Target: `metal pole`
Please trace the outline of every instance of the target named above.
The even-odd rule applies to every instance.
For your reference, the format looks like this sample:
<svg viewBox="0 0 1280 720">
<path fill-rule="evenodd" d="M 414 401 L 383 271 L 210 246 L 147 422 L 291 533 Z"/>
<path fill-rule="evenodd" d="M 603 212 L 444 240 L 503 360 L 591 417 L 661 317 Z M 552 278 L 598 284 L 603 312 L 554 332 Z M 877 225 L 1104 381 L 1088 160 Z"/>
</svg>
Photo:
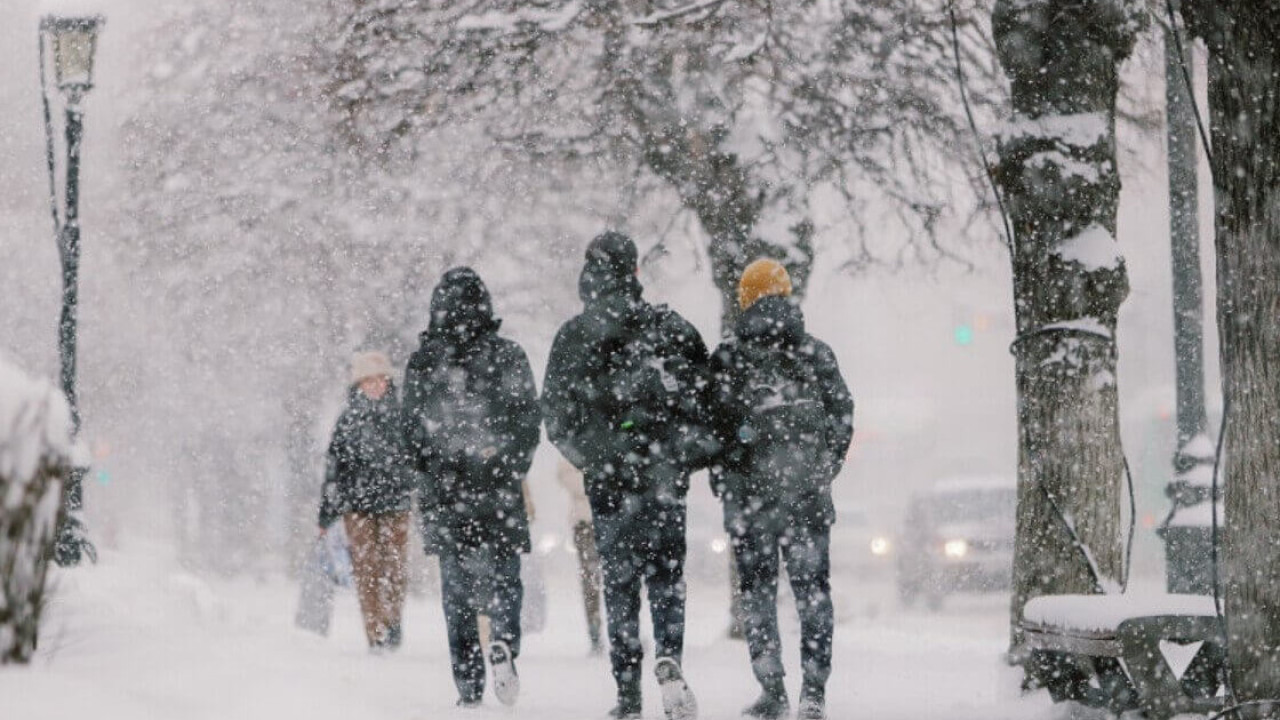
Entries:
<svg viewBox="0 0 1280 720">
<path fill-rule="evenodd" d="M 1172 463 L 1175 475 L 1165 491 L 1173 505 L 1160 533 L 1166 542 L 1167 588 L 1170 592 L 1209 593 L 1209 569 L 1206 563 L 1211 541 L 1205 529 L 1198 525 L 1185 525 L 1176 521 L 1178 510 L 1208 501 L 1212 492 L 1210 488 L 1214 458 L 1213 444 L 1208 436 L 1205 403 L 1202 276 L 1200 266 L 1196 129 L 1193 105 L 1182 68 L 1190 48 L 1180 45 L 1175 32 L 1165 31 L 1166 106 L 1175 355 L 1177 444 Z"/>
<path fill-rule="evenodd" d="M 83 122 L 83 112 L 80 106 L 80 93 L 72 92 L 65 112 L 67 153 L 65 218 L 59 238 L 63 283 L 62 307 L 59 328 L 59 353 L 61 365 L 61 386 L 70 406 L 74 430 L 78 436 L 80 428 L 80 417 L 76 387 L 78 286 L 78 273 L 80 253 L 80 229 L 78 221 L 78 183 Z M 76 469 L 71 475 L 66 494 L 66 509 L 71 512 L 81 509 L 83 504 L 82 487 L 83 469 Z"/>
<path fill-rule="evenodd" d="M 1195 125 L 1187 89 L 1181 75 L 1181 62 L 1187 48 L 1179 48 L 1172 34 L 1167 34 L 1165 43 L 1169 189 L 1177 392 L 1178 453 L 1175 459 L 1175 468 L 1181 474 L 1193 468 L 1198 458 L 1186 456 L 1187 445 L 1206 433 L 1207 423 L 1204 387 L 1203 304 L 1198 225 L 1198 191 Z"/>
</svg>

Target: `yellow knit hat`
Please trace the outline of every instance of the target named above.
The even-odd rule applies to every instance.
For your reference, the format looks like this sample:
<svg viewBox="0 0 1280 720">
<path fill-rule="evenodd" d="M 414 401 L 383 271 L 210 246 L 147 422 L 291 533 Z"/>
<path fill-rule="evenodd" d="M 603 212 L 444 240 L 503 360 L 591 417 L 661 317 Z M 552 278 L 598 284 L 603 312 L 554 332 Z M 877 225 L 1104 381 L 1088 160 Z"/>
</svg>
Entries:
<svg viewBox="0 0 1280 720">
<path fill-rule="evenodd" d="M 754 261 L 746 267 L 740 281 L 738 291 L 738 301 L 741 310 L 745 310 L 761 298 L 771 296 L 789 297 L 792 292 L 792 284 L 788 273 L 783 265 L 773 259 L 763 258 Z"/>
</svg>

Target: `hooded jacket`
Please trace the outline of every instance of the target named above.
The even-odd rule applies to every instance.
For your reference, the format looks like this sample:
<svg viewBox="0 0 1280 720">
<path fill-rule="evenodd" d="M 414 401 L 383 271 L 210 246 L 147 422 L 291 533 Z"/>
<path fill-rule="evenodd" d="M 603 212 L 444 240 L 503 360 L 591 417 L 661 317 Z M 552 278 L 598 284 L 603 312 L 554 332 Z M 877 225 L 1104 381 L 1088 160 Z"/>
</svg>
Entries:
<svg viewBox="0 0 1280 720">
<path fill-rule="evenodd" d="M 547 368 L 542 406 L 549 437 L 569 462 L 584 472 L 587 493 L 595 510 L 615 508 L 622 493 L 644 493 L 650 474 L 644 468 L 657 464 L 678 469 L 677 492 L 687 491 L 687 472 L 703 465 L 710 434 L 704 420 L 707 351 L 698 331 L 675 311 L 645 302 L 636 274 L 636 248 L 627 236 L 611 232 L 599 236 L 590 244 L 578 288 L 585 309 L 563 325 L 555 338 Z"/>
<path fill-rule="evenodd" d="M 840 469 L 852 438 L 854 403 L 830 347 L 806 333 L 801 309 L 789 298 L 767 296 L 750 306 L 739 318 L 732 335 L 719 346 L 710 360 L 714 387 L 711 396 L 711 415 L 722 450 L 712 479 L 714 491 L 732 508 L 774 506 L 790 519 L 819 520 L 829 524 L 835 521 L 830 486 Z M 780 441 L 754 437 L 751 428 L 754 415 L 767 408 L 755 407 L 761 402 L 746 389 L 747 380 L 756 369 L 779 370 L 794 378 L 800 393 L 818 398 L 816 425 L 824 447 L 818 459 L 809 467 L 789 467 L 774 471 L 761 470 L 750 461 L 754 454 L 778 448 L 759 448 L 759 444 Z"/>
<path fill-rule="evenodd" d="M 381 400 L 373 400 L 353 385 L 348 391 L 348 403 L 338 420 L 327 452 L 325 482 L 323 486 L 319 525 L 327 529 L 342 515 L 351 512 L 378 514 L 408 511 L 412 474 L 398 424 L 400 409 L 393 386 Z"/>
<path fill-rule="evenodd" d="M 484 546 L 529 552 L 528 520 L 522 486 L 539 439 L 540 420 L 533 376 L 526 354 L 517 344 L 496 335 L 501 322 L 494 317 L 490 295 L 478 275 L 467 267 L 447 271 L 432 295 L 430 324 L 406 369 L 403 428 L 412 459 L 423 476 L 420 498 L 429 553 Z"/>
</svg>

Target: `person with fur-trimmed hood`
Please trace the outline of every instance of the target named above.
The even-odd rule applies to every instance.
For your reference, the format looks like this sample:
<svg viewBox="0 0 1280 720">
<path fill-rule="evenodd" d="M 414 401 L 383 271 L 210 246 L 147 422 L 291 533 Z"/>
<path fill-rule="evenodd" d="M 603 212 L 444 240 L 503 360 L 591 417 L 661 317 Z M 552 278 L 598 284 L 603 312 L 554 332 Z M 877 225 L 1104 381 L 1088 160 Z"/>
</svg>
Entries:
<svg viewBox="0 0 1280 720">
<path fill-rule="evenodd" d="M 740 584 L 743 622 L 754 674 L 764 690 L 757 701 L 743 711 L 747 717 L 781 719 L 788 711 L 777 616 L 777 585 L 781 559 L 785 564 L 801 621 L 801 656 L 803 675 L 798 716 L 799 720 L 825 719 L 825 686 L 831 670 L 833 611 L 830 590 L 830 526 L 836 521 L 830 485 L 841 469 L 853 432 L 853 401 L 830 347 L 806 333 L 802 311 L 791 298 L 791 281 L 783 265 L 764 258 L 746 267 L 738 289 L 741 314 L 731 334 L 711 356 L 713 383 L 711 414 L 723 451 L 712 470 L 713 491 L 723 502 L 726 529 L 731 538 Z"/>
<path fill-rule="evenodd" d="M 584 477 L 602 569 L 611 663 L 619 699 L 611 717 L 638 718 L 641 710 L 641 646 L 639 630 L 642 585 L 647 586 L 657 659 L 653 668 L 663 690 L 664 709 L 669 719 L 684 720 L 696 717 L 696 703 L 683 677 L 681 667 L 685 621 L 686 498 L 689 473 L 708 461 L 710 434 L 703 421 L 706 349 L 696 329 L 675 311 L 645 302 L 637 276 L 638 256 L 635 244 L 625 234 L 609 231 L 592 240 L 578 284 L 584 310 L 564 324 L 554 340 L 544 382 L 543 410 L 549 438 Z"/>
<path fill-rule="evenodd" d="M 381 352 L 361 352 L 353 356 L 347 405 L 338 419 L 328 450 L 319 526 L 322 534 L 341 518 L 348 537 L 354 577 L 368 644 L 374 652 L 397 648 L 401 641 L 401 616 L 407 580 L 405 568 L 412 475 L 399 426 L 400 409 L 391 375 L 390 361 Z"/>
<path fill-rule="evenodd" d="M 443 599 L 454 678 L 462 708 L 479 705 L 485 685 L 485 663 L 478 621 L 480 613 L 489 617 L 492 641 L 488 649 L 496 698 L 505 705 L 514 704 L 520 686 L 514 663 L 520 652 L 522 592 L 520 554 L 530 552 L 529 520 L 522 486 L 539 439 L 540 418 L 535 385 L 527 355 L 517 344 L 496 334 L 501 322 L 494 316 L 490 294 L 478 275 L 467 267 L 448 270 L 432 293 L 430 328 L 421 335 L 421 344 L 408 363 L 405 384 L 405 429 L 412 457 L 424 478 L 419 497 L 428 554 L 439 554 Z"/>
</svg>

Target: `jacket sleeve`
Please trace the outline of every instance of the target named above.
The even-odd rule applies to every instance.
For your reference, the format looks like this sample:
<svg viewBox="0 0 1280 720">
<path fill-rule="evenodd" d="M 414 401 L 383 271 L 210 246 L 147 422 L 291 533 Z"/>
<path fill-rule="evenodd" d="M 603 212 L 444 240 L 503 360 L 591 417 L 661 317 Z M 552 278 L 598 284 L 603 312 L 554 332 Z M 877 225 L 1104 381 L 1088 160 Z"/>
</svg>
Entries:
<svg viewBox="0 0 1280 720">
<path fill-rule="evenodd" d="M 831 455 L 827 476 L 828 480 L 834 479 L 839 473 L 843 465 L 853 434 L 854 401 L 840 370 L 834 352 L 825 344 L 815 340 L 814 364 L 815 374 L 821 388 L 825 412 L 827 419 L 827 438 L 828 449 Z"/>
<path fill-rule="evenodd" d="M 670 338 L 680 359 L 685 376 L 679 379 L 684 392 L 679 414 L 680 422 L 677 452 L 682 465 L 689 471 L 709 467 L 714 461 L 720 450 L 721 445 L 712 428 L 712 414 L 708 411 L 713 391 L 712 373 L 707 348 L 700 334 L 694 326 L 676 313 L 671 312 L 664 334 Z"/>
<path fill-rule="evenodd" d="M 531 367 L 526 353 L 514 343 L 509 343 L 502 359 L 501 406 L 505 409 L 511 434 L 511 445 L 503 450 L 507 469 L 519 476 L 527 474 L 540 438 L 541 419 L 536 388 Z"/>
<path fill-rule="evenodd" d="M 586 399 L 577 387 L 586 382 L 582 370 L 583 363 L 577 360 L 589 351 L 567 324 L 558 333 L 553 343 L 544 379 L 541 406 L 548 437 L 570 463 L 580 470 L 586 469 L 599 453 L 600 428 L 591 429 Z"/>
<path fill-rule="evenodd" d="M 401 415 L 402 443 L 412 468 L 419 472 L 428 472 L 431 456 L 431 448 L 427 432 L 420 419 L 420 415 L 426 402 L 426 369 L 419 353 L 414 353 L 406 367 Z"/>
<path fill-rule="evenodd" d="M 342 492 L 343 475 L 349 460 L 349 428 L 348 413 L 344 411 L 337 423 L 326 454 L 325 475 L 321 493 L 321 503 L 318 521 L 320 528 L 328 529 L 346 510 L 343 503 Z"/>
<path fill-rule="evenodd" d="M 734 382 L 734 357 L 731 344 L 727 342 L 721 344 L 710 357 L 708 374 L 710 386 L 707 396 L 707 413 L 711 430 L 718 444 L 718 451 L 712 463 L 710 480 L 713 493 L 720 498 L 735 485 L 734 476 L 742 465 L 742 447 L 737 435 L 741 421 L 736 386 Z"/>
</svg>

